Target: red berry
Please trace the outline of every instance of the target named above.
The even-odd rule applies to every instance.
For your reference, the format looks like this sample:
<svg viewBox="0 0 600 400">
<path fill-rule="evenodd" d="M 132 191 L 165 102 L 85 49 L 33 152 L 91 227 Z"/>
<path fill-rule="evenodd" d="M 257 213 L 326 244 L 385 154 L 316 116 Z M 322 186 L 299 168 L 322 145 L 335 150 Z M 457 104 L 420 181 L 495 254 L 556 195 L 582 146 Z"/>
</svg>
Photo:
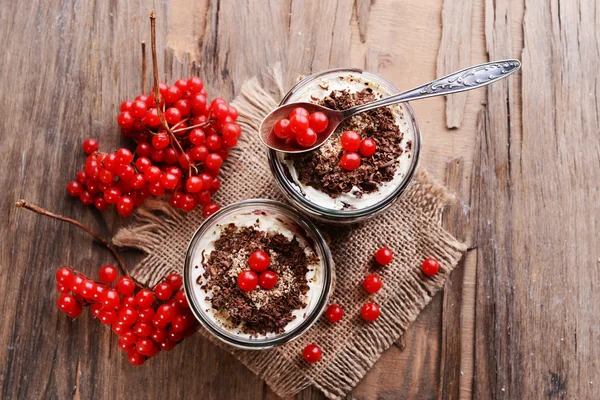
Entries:
<svg viewBox="0 0 600 400">
<path fill-rule="evenodd" d="M 303 350 L 303 357 L 306 362 L 311 363 L 315 363 L 321 360 L 322 356 L 322 352 L 319 346 L 315 344 L 308 344 Z"/>
<path fill-rule="evenodd" d="M 180 333 L 184 332 L 186 330 L 191 326 L 192 322 L 191 320 L 184 315 L 177 315 L 173 320 L 171 325 L 173 330 L 174 331 Z"/>
<path fill-rule="evenodd" d="M 118 273 L 118 272 L 115 266 L 111 265 L 104 265 L 99 269 L 98 274 L 100 281 L 109 284 L 113 282 L 117 279 Z"/>
<path fill-rule="evenodd" d="M 274 271 L 268 270 L 260 274 L 258 281 L 261 288 L 268 290 L 273 288 L 277 283 L 277 275 Z"/>
<path fill-rule="evenodd" d="M 156 312 L 155 317 L 157 320 L 168 323 L 172 321 L 176 314 L 176 312 L 175 308 L 168 304 L 161 304 L 163 305 L 159 306 Z"/>
<path fill-rule="evenodd" d="M 143 364 L 145 362 L 146 358 L 137 351 L 135 350 L 130 350 L 128 353 L 128 361 L 131 365 L 135 366 L 139 366 Z"/>
<path fill-rule="evenodd" d="M 139 143 L 136 148 L 136 154 L 140 157 L 146 157 L 150 156 L 152 148 L 150 144 L 146 143 Z"/>
<path fill-rule="evenodd" d="M 170 173 L 163 173 L 160 178 L 160 183 L 162 187 L 169 190 L 173 190 L 177 185 L 179 183 L 179 179 L 174 175 Z"/>
<path fill-rule="evenodd" d="M 71 285 L 74 279 L 74 275 L 72 270 L 71 269 L 66 267 L 61 267 L 56 273 L 55 278 L 56 276 L 56 281 L 62 285 L 70 288 Z"/>
<path fill-rule="evenodd" d="M 215 192 L 219 190 L 221 186 L 221 180 L 217 177 L 215 177 L 212 182 L 210 190 L 213 192 Z"/>
<path fill-rule="evenodd" d="M 100 211 L 106 210 L 110 205 L 109 203 L 105 201 L 103 197 L 99 196 L 94 199 L 94 206 Z"/>
<path fill-rule="evenodd" d="M 169 137 L 165 134 L 157 134 L 152 137 L 152 146 L 156 149 L 160 150 L 164 149 L 168 147 L 170 143 L 170 141 Z"/>
<path fill-rule="evenodd" d="M 173 148 L 171 147 L 164 150 L 164 162 L 167 164 L 175 164 L 178 162 L 179 158 L 177 151 Z"/>
<path fill-rule="evenodd" d="M 234 121 L 237 120 L 237 119 L 239 115 L 238 111 L 235 107 L 231 106 L 229 106 L 229 115 Z"/>
<path fill-rule="evenodd" d="M 119 125 L 122 129 L 127 129 L 132 127 L 134 122 L 134 119 L 131 113 L 127 111 L 125 111 L 120 113 L 117 119 L 117 121 Z"/>
<path fill-rule="evenodd" d="M 106 291 L 105 296 L 104 294 L 103 302 L 104 306 L 108 309 L 113 309 L 119 306 L 120 302 L 120 297 L 119 293 L 115 290 L 109 289 L 111 290 Z"/>
<path fill-rule="evenodd" d="M 80 292 L 83 297 L 88 300 L 94 299 L 93 298 L 96 292 L 96 285 L 93 281 L 86 279 L 83 284 Z"/>
<path fill-rule="evenodd" d="M 76 276 L 75 275 L 71 281 L 70 287 L 71 291 L 75 294 L 79 293 L 85 281 L 85 278 L 79 275 Z"/>
<path fill-rule="evenodd" d="M 196 193 L 201 191 L 203 186 L 202 185 L 202 181 L 199 177 L 195 176 L 191 176 L 186 182 L 186 188 L 187 192 L 192 193 Z"/>
<path fill-rule="evenodd" d="M 195 115 L 200 115 L 205 113 L 206 109 L 206 96 L 205 96 L 201 94 L 193 94 L 190 98 L 190 100 L 192 108 L 192 113 Z M 198 125 L 198 123 L 194 123 L 194 125 Z M 201 123 L 205 122 L 204 120 L 203 122 L 199 122 Z"/>
<path fill-rule="evenodd" d="M 303 147 L 308 147 L 313 146 L 317 139 L 317 136 L 315 132 L 310 128 L 309 127 L 306 131 L 299 133 L 297 133 L 295 137 L 298 144 Z"/>
<path fill-rule="evenodd" d="M 181 79 L 179 79 L 173 84 L 178 87 L 184 95 L 187 90 L 187 80 Z"/>
<path fill-rule="evenodd" d="M 375 293 L 381 289 L 382 285 L 382 281 L 378 275 L 376 274 L 371 274 L 367 276 L 363 282 L 363 286 L 365 290 L 369 293 Z"/>
<path fill-rule="evenodd" d="M 163 342 L 167 339 L 167 333 L 166 329 L 162 328 L 154 328 L 153 331 L 150 336 L 154 342 L 159 343 L 159 344 Z"/>
<path fill-rule="evenodd" d="M 128 353 L 129 351 L 133 350 L 133 346 L 134 347 L 132 344 L 128 344 L 123 341 L 122 338 L 119 338 L 118 343 L 118 347 L 123 351 Z"/>
<path fill-rule="evenodd" d="M 428 276 L 432 276 L 438 273 L 440 267 L 439 262 L 435 259 L 431 258 L 427 258 L 423 263 L 422 266 L 422 270 L 424 274 Z"/>
<path fill-rule="evenodd" d="M 129 277 L 125 276 L 121 276 L 118 280 L 116 285 L 118 293 L 122 294 L 123 295 L 129 295 L 133 294 L 135 289 L 135 285 L 134 280 Z"/>
<path fill-rule="evenodd" d="M 166 339 L 164 342 L 160 343 L 161 350 L 165 351 L 169 351 L 173 349 L 176 345 L 176 342 L 173 341 L 169 339 Z"/>
<path fill-rule="evenodd" d="M 390 263 L 393 259 L 393 255 L 392 251 L 388 248 L 387 247 L 383 247 L 383 248 L 378 249 L 375 255 L 375 258 L 378 263 L 382 265 L 386 265 Z"/>
<path fill-rule="evenodd" d="M 87 174 L 83 171 L 79 171 L 76 175 L 76 181 L 83 185 L 84 185 L 87 183 L 88 179 Z"/>
<path fill-rule="evenodd" d="M 131 331 L 130 327 L 117 323 L 113 323 L 111 328 L 114 333 L 120 336 L 124 335 L 125 334 L 130 331 Z"/>
<path fill-rule="evenodd" d="M 57 289 L 60 293 L 67 294 L 71 291 L 70 290 L 69 286 L 65 286 L 59 283 L 56 284 Z"/>
<path fill-rule="evenodd" d="M 98 318 L 98 315 L 103 308 L 103 305 L 99 303 L 93 303 L 90 307 L 90 311 L 94 319 Z"/>
<path fill-rule="evenodd" d="M 199 93 L 203 88 L 203 82 L 200 78 L 196 77 L 191 77 L 187 82 L 187 90 L 192 94 Z"/>
<path fill-rule="evenodd" d="M 258 283 L 258 276 L 254 271 L 250 270 L 244 270 L 238 275 L 237 282 L 239 288 L 244 291 L 250 291 L 255 289 Z"/>
<path fill-rule="evenodd" d="M 179 290 L 175 296 L 175 299 L 178 305 L 183 308 L 189 308 L 189 304 L 186 296 L 184 291 L 182 290 Z"/>
<path fill-rule="evenodd" d="M 229 138 L 233 138 L 237 139 L 240 135 L 241 133 L 241 129 L 239 125 L 235 123 L 228 123 L 223 126 L 221 133 L 224 139 Z"/>
<path fill-rule="evenodd" d="M 80 303 L 76 303 L 74 308 L 72 311 L 68 312 L 67 313 L 68 316 L 72 318 L 76 318 L 81 314 L 82 310 L 82 306 Z"/>
<path fill-rule="evenodd" d="M 144 179 L 145 183 L 146 181 L 150 183 L 155 183 L 159 182 L 162 173 L 161 172 L 160 168 L 156 166 L 151 166 L 144 171 Z M 145 185 L 141 187 L 143 188 Z"/>
<path fill-rule="evenodd" d="M 342 134 L 340 141 L 343 149 L 349 152 L 354 152 L 358 151 L 361 143 L 361 138 L 359 134 L 354 131 L 347 131 Z"/>
<path fill-rule="evenodd" d="M 290 112 L 289 116 L 290 120 L 294 115 L 300 115 L 305 116 L 308 118 L 310 115 L 310 113 L 305 109 L 301 107 L 297 107 Z"/>
<path fill-rule="evenodd" d="M 125 344 L 130 345 L 134 345 L 138 339 L 136 334 L 133 331 L 129 330 L 120 335 L 120 340 L 122 340 Z"/>
<path fill-rule="evenodd" d="M 65 294 L 65 295 L 60 296 L 57 301 L 57 307 L 62 311 L 66 313 L 68 313 L 76 309 L 77 299 L 76 301 L 75 297 L 69 294 Z"/>
<path fill-rule="evenodd" d="M 248 263 L 251 269 L 256 272 L 262 272 L 267 270 L 270 264 L 270 258 L 268 254 L 262 250 L 257 250 L 250 254 L 248 259 Z"/>
<path fill-rule="evenodd" d="M 124 196 L 120 198 L 119 197 L 117 204 L 116 209 L 117 207 L 117 213 L 122 217 L 126 217 L 130 216 L 133 212 L 134 208 L 134 202 L 131 196 Z"/>
<path fill-rule="evenodd" d="M 343 310 L 339 305 L 335 304 L 331 304 L 326 310 L 326 318 L 327 318 L 329 322 L 333 323 L 337 322 L 341 320 L 343 316 Z"/>
<path fill-rule="evenodd" d="M 191 158 L 196 161 L 201 161 L 199 162 L 205 161 L 209 153 L 209 152 L 208 148 L 204 145 L 197 145 L 192 148 L 190 152 Z"/>
<path fill-rule="evenodd" d="M 203 130 L 199 128 L 195 128 L 190 131 L 188 138 L 190 142 L 194 145 L 200 145 L 204 143 L 205 139 L 205 134 Z"/>
<path fill-rule="evenodd" d="M 155 310 L 151 307 L 147 308 L 138 310 L 138 321 L 147 322 L 151 322 L 155 315 Z"/>
<path fill-rule="evenodd" d="M 379 307 L 376 304 L 368 302 L 361 309 L 361 315 L 364 320 L 370 322 L 374 321 L 379 317 L 380 313 Z"/>
<path fill-rule="evenodd" d="M 307 116 L 300 114 L 295 114 L 290 117 L 290 122 L 289 126 L 292 132 L 297 135 L 304 133 L 309 129 L 309 120 Z"/>
<path fill-rule="evenodd" d="M 132 101 L 123 101 L 120 106 L 120 110 L 121 112 L 130 111 L 133 103 Z"/>
<path fill-rule="evenodd" d="M 172 341 L 176 343 L 182 340 L 183 337 L 182 337 L 181 333 L 174 330 L 172 325 L 167 331 L 167 338 Z"/>
<path fill-rule="evenodd" d="M 171 86 L 166 90 L 164 95 L 165 99 L 168 103 L 174 103 L 178 101 L 181 97 L 182 93 L 179 87 L 177 86 Z"/>
<path fill-rule="evenodd" d="M 102 183 L 109 184 L 113 182 L 114 178 L 114 174 L 108 170 L 106 169 L 102 169 L 99 174 L 99 179 Z"/>
<path fill-rule="evenodd" d="M 368 157 L 374 154 L 376 150 L 376 143 L 373 139 L 369 138 L 365 138 L 361 143 L 359 149 L 360 154 L 366 157 Z"/>
<path fill-rule="evenodd" d="M 134 324 L 136 322 L 138 315 L 137 311 L 133 308 L 129 307 L 125 307 L 119 311 L 119 322 L 124 325 L 126 326 L 130 326 Z"/>
<path fill-rule="evenodd" d="M 127 307 L 132 308 L 137 308 L 137 302 L 135 296 L 131 295 L 127 295 L 123 297 L 120 305 L 120 309 Z"/>
<path fill-rule="evenodd" d="M 205 164 L 207 168 L 214 169 L 219 169 L 223 162 L 223 161 L 220 155 L 216 153 L 211 153 L 206 157 L 205 162 Z"/>
<path fill-rule="evenodd" d="M 220 207 L 218 204 L 214 203 L 209 203 L 203 206 L 203 216 L 205 217 L 209 217 L 220 209 Z"/>
<path fill-rule="evenodd" d="M 291 131 L 290 124 L 290 120 L 286 118 L 285 118 L 278 121 L 277 122 L 274 127 L 274 132 L 277 137 L 281 139 L 286 139 L 293 135 L 293 132 Z"/>
<path fill-rule="evenodd" d="M 208 149 L 212 151 L 216 151 L 220 149 L 222 144 L 222 139 L 216 134 L 211 134 L 206 137 L 205 141 L 205 145 Z"/>
<path fill-rule="evenodd" d="M 154 294 L 150 291 L 146 289 L 141 289 L 136 295 L 136 302 L 139 308 L 147 308 L 151 306 L 154 301 Z"/>
<path fill-rule="evenodd" d="M 128 164 L 132 162 L 133 160 L 133 155 L 130 150 L 129 150 L 125 148 L 120 148 L 115 153 L 120 164 Z"/>
<path fill-rule="evenodd" d="M 137 341 L 135 345 L 138 352 L 143 355 L 148 355 L 152 353 L 155 346 L 154 342 L 151 339 L 147 338 L 142 338 Z"/>
<path fill-rule="evenodd" d="M 147 322 L 137 322 L 133 327 L 133 331 L 137 336 L 141 338 L 150 336 L 153 330 L 153 327 L 151 323 Z"/>
<path fill-rule="evenodd" d="M 173 273 L 174 274 L 171 274 L 167 275 L 166 279 L 167 281 L 170 285 L 174 292 L 178 290 L 182 287 L 183 283 L 183 279 L 182 279 L 181 275 Z"/>
<path fill-rule="evenodd" d="M 165 158 L 165 150 L 159 150 L 152 148 L 151 152 L 150 157 L 153 161 L 158 163 L 162 162 Z"/>
<path fill-rule="evenodd" d="M 164 283 L 160 283 L 154 288 L 154 292 L 156 296 L 159 300 L 167 300 L 172 297 L 173 291 L 173 290 L 169 283 L 163 282 Z"/>
<path fill-rule="evenodd" d="M 216 105 L 212 107 L 212 112 L 215 117 L 220 120 L 222 120 L 229 116 L 229 109 L 227 105 L 222 103 L 217 103 Z"/>
<path fill-rule="evenodd" d="M 139 120 L 143 118 L 146 114 L 147 110 L 147 105 L 144 101 L 138 100 L 137 100 L 133 102 L 133 103 L 130 111 L 134 118 L 138 119 Z"/>
<path fill-rule="evenodd" d="M 106 286 L 97 283 L 95 292 L 93 296 L 93 301 L 97 302 L 97 304 L 101 305 L 102 299 L 103 299 L 105 294 L 108 289 Z"/>
<path fill-rule="evenodd" d="M 155 128 L 161 125 L 160 120 L 160 119 L 158 115 L 158 112 L 156 108 L 150 108 L 146 113 L 145 117 L 143 118 L 143 122 L 149 126 Z"/>
<path fill-rule="evenodd" d="M 316 133 L 320 133 L 326 130 L 326 129 L 328 125 L 328 118 L 324 113 L 320 112 L 316 112 L 312 114 L 311 114 L 309 118 L 309 124 L 310 128 L 314 130 Z"/>
<path fill-rule="evenodd" d="M 361 159 L 358 153 L 350 152 L 345 152 L 342 156 L 340 160 L 340 166 L 345 170 L 350 171 L 354 170 L 360 166 Z"/>
<path fill-rule="evenodd" d="M 172 125 L 176 124 L 181 121 L 182 117 L 181 113 L 178 108 L 173 107 L 169 107 L 166 111 L 164 116 L 166 121 L 170 124 Z"/>
<path fill-rule="evenodd" d="M 84 151 L 88 155 L 98 151 L 99 146 L 98 142 L 95 139 L 89 138 L 82 143 L 82 147 Z"/>
<path fill-rule="evenodd" d="M 85 206 L 90 205 L 94 202 L 94 198 L 92 194 L 88 191 L 84 190 L 79 197 L 82 204 L 87 205 Z"/>
<path fill-rule="evenodd" d="M 100 322 L 106 325 L 110 325 L 117 321 L 118 316 L 116 312 L 114 310 L 110 309 L 103 309 L 98 312 L 98 318 Z"/>
<path fill-rule="evenodd" d="M 79 196 L 83 193 L 83 185 L 80 183 L 76 181 L 72 181 L 67 184 L 66 188 L 67 192 L 69 195 L 74 197 Z"/>
</svg>

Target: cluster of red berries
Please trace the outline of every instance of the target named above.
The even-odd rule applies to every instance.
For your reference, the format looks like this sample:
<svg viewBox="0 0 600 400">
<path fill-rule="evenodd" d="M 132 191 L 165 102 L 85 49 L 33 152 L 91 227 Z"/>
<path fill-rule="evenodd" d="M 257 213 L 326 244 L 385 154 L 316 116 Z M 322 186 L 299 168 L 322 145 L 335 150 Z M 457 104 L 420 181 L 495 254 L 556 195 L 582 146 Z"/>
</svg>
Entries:
<svg viewBox="0 0 600 400">
<path fill-rule="evenodd" d="M 235 146 L 241 133 L 241 128 L 236 122 L 239 112 L 220 97 L 207 104 L 207 93 L 200 78 L 194 76 L 188 80 L 177 80 L 173 86 L 168 86 L 164 83 L 159 83 L 160 103 L 164 121 L 160 119 L 154 94 L 137 96 L 135 100 L 122 102 L 117 120 L 123 136 L 133 139 L 137 144 L 134 153 L 124 147 L 113 153 L 98 153 L 98 141 L 88 138 L 83 144 L 84 151 L 88 154 L 83 171 L 78 172 L 75 180 L 67 184 L 67 192 L 72 196 L 77 196 L 86 205 L 94 204 L 101 211 L 115 203 L 120 217 L 130 216 L 135 207 L 142 205 L 146 198 L 170 193 L 169 201 L 172 206 L 188 212 L 200 205 L 206 217 L 219 209 L 218 205 L 210 201 L 212 194 L 219 190 L 221 183 L 219 176 L 221 166 L 229 155 L 229 149 Z"/>
<path fill-rule="evenodd" d="M 373 294 L 379 291 L 384 284 L 378 274 L 370 274 L 364 280 L 362 284 L 364 290 L 370 294 Z M 380 312 L 379 306 L 372 302 L 366 302 L 361 309 L 361 315 L 364 320 L 368 322 L 372 322 L 378 319 Z M 314 363 L 320 360 L 322 356 L 322 351 L 319 346 L 313 343 L 306 346 L 303 350 L 303 357 L 306 362 L 310 363 Z M 330 304 L 326 310 L 325 315 L 329 322 L 334 323 L 339 322 L 343 317 L 344 313 L 342 308 L 336 304 Z M 377 250 L 375 257 L 378 264 L 382 265 L 386 265 L 392 262 L 393 258 L 393 252 L 388 248 L 384 247 Z M 423 263 L 421 268 L 423 273 L 428 276 L 434 276 L 439 270 L 439 263 L 434 258 L 428 258 Z"/>
<path fill-rule="evenodd" d="M 278 277 L 274 271 L 268 269 L 270 265 L 270 259 L 268 254 L 262 250 L 258 250 L 252 253 L 251 253 L 248 259 L 249 269 L 243 271 L 238 275 L 237 284 L 242 291 L 253 291 L 258 285 L 262 288 L 267 290 L 271 289 L 276 285 Z"/>
<path fill-rule="evenodd" d="M 373 155 L 376 150 L 376 142 L 370 138 L 366 138 L 362 140 L 360 135 L 354 131 L 346 131 L 341 135 L 340 140 L 342 147 L 345 151 L 340 160 L 340 166 L 345 170 L 349 171 L 354 170 L 360 166 L 361 160 L 361 156 L 368 157 Z"/>
<path fill-rule="evenodd" d="M 288 118 L 283 118 L 276 123 L 273 129 L 276 136 L 282 140 L 295 141 L 300 147 L 310 147 L 317 141 L 317 135 L 325 131 L 329 123 L 328 118 L 323 112 L 317 112 L 310 114 L 305 108 L 299 107 L 291 111 Z"/>
<path fill-rule="evenodd" d="M 117 269 L 111 265 L 104 265 L 98 272 L 100 282 L 94 281 L 67 267 L 60 268 L 56 273 L 57 289 L 62 294 L 57 301 L 58 308 L 72 318 L 77 318 L 81 313 L 84 306 L 90 306 L 91 314 L 103 324 L 111 326 L 113 331 L 119 336 L 118 344 L 121 350 L 127 352 L 129 363 L 136 366 L 143 364 L 147 358 L 155 356 L 160 350 L 169 351 L 184 338 L 192 335 L 196 329 L 196 321 L 191 311 L 182 287 L 182 277 L 177 274 L 170 274 L 151 291 L 140 286 L 127 276 L 118 277 Z"/>
</svg>

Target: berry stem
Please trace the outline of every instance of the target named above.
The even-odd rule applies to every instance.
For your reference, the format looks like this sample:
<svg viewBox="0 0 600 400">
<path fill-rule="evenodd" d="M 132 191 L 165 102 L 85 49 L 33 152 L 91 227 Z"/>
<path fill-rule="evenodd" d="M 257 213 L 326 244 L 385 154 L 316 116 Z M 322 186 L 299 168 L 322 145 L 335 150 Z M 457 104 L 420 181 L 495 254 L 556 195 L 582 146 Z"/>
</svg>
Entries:
<svg viewBox="0 0 600 400">
<path fill-rule="evenodd" d="M 125 266 L 123 261 L 112 244 L 112 243 L 107 240 L 78 221 L 49 211 L 40 207 L 29 203 L 22 199 L 16 202 L 15 205 L 18 208 L 24 208 L 33 212 L 75 225 L 89 234 L 106 247 L 113 255 L 124 275 L 131 277 L 129 271 Z"/>
<path fill-rule="evenodd" d="M 147 93 L 147 70 L 146 49 L 146 45 L 145 41 L 141 41 L 142 59 L 142 93 L 145 94 Z"/>
<path fill-rule="evenodd" d="M 180 153 L 184 155 L 190 167 L 188 172 L 190 177 L 192 175 L 191 171 L 192 167 L 191 166 L 192 164 L 187 154 L 184 150 L 165 120 L 161 106 L 162 99 L 160 95 L 158 73 L 158 66 L 156 44 L 156 11 L 152 10 L 150 14 L 151 30 L 151 45 L 152 53 L 153 71 L 154 91 L 154 95 L 157 106 L 157 113 L 162 126 L 169 134 L 171 138 L 171 141 L 176 143 Z"/>
<path fill-rule="evenodd" d="M 181 128 L 173 130 L 174 133 L 192 129 L 199 127 L 204 127 L 209 125 L 211 121 L 206 121 L 206 122 L 199 124 L 183 128 Z"/>
</svg>

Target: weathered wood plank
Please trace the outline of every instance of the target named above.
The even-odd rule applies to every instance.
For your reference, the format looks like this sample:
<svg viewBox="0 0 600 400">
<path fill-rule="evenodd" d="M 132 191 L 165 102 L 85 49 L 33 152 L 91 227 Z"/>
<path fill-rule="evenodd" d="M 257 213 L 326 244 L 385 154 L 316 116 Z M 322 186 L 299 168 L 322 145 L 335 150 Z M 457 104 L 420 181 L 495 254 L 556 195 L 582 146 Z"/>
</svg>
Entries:
<svg viewBox="0 0 600 400">
<path fill-rule="evenodd" d="M 442 37 L 440 43 L 437 62 L 437 75 L 441 77 L 461 69 L 466 68 L 471 65 L 471 34 L 473 1 L 469 0 L 445 0 L 442 13 Z M 446 96 L 446 126 L 451 129 L 460 127 L 463 117 L 468 93 L 462 93 L 449 96 Z"/>
</svg>

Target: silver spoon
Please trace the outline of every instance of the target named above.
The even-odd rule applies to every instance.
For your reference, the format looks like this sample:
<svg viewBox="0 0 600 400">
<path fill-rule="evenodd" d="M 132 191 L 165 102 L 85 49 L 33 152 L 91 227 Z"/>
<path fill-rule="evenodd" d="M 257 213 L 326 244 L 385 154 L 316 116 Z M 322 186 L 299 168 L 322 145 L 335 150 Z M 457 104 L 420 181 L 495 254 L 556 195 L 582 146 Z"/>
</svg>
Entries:
<svg viewBox="0 0 600 400">
<path fill-rule="evenodd" d="M 304 102 L 290 103 L 277 108 L 265 117 L 260 126 L 259 131 L 262 142 L 271 149 L 287 153 L 300 153 L 313 150 L 321 146 L 330 137 L 341 122 L 357 114 L 377 108 L 404 102 L 465 91 L 481 87 L 507 77 L 520 69 L 521 63 L 517 60 L 502 60 L 474 66 L 451 74 L 413 89 L 375 101 L 343 110 L 335 110 L 312 103 Z M 307 148 L 303 148 L 296 144 L 279 138 L 273 132 L 274 125 L 282 118 L 288 118 L 289 113 L 296 107 L 301 107 L 312 113 L 319 111 L 327 115 L 329 122 L 325 131 L 318 134 L 317 140 L 313 146 Z"/>
</svg>

